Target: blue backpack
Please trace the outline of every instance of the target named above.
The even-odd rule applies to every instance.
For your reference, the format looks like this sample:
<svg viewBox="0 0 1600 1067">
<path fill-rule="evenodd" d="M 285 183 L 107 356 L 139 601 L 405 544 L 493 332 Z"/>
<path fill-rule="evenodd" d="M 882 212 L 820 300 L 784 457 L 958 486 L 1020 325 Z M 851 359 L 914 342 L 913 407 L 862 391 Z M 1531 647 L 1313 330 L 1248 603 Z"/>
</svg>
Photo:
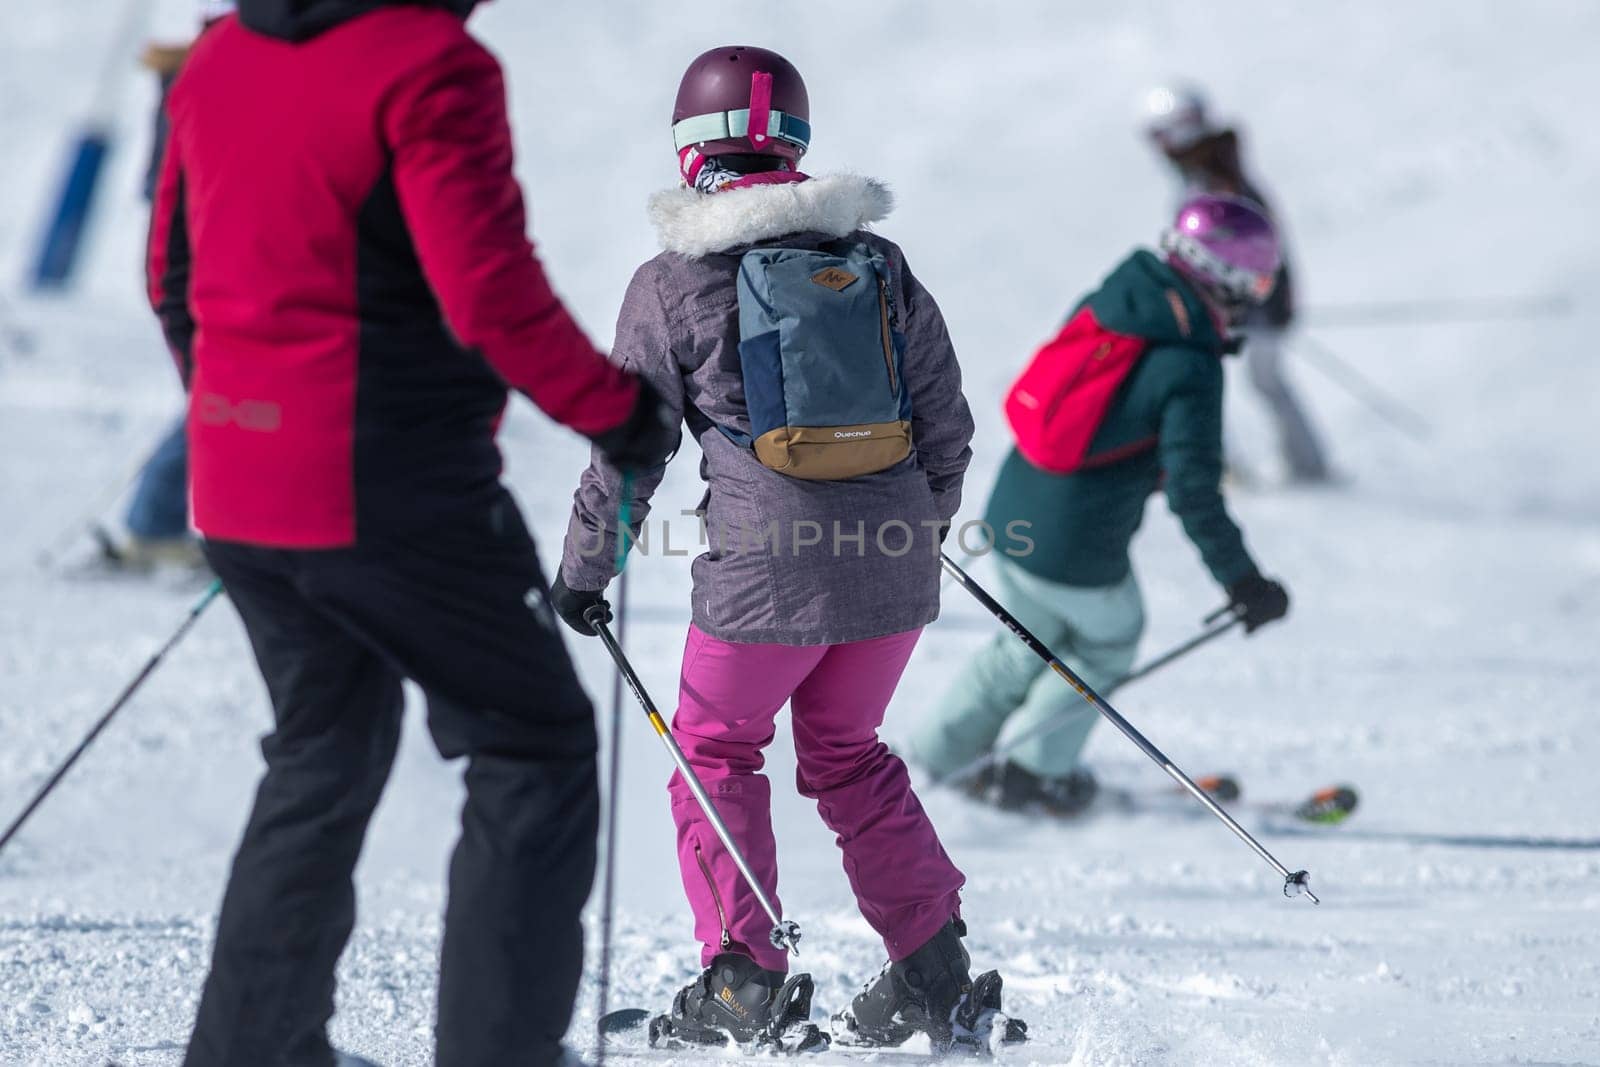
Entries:
<svg viewBox="0 0 1600 1067">
<path fill-rule="evenodd" d="M 792 477 L 811 480 L 841 480 L 872 474 L 896 465 L 911 456 L 911 401 L 902 376 L 904 338 L 896 330 L 888 267 L 884 257 L 861 244 L 850 244 L 835 251 L 772 247 L 753 248 L 742 255 L 737 280 L 741 367 L 752 434 L 725 433 L 737 443 L 752 448 L 761 464 Z"/>
</svg>

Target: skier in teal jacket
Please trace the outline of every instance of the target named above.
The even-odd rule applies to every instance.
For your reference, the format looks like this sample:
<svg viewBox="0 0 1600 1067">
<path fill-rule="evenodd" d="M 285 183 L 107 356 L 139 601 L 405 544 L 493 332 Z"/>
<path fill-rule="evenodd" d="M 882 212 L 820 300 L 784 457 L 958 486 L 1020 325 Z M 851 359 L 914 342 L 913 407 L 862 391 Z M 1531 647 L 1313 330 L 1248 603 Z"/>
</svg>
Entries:
<svg viewBox="0 0 1600 1067">
<path fill-rule="evenodd" d="M 1249 632 L 1286 614 L 1289 600 L 1282 585 L 1261 575 L 1222 499 L 1223 355 L 1235 347 L 1227 332 L 1269 295 L 1278 257 L 1276 236 L 1266 216 L 1248 200 L 1204 195 L 1186 202 L 1163 241 L 1163 256 L 1139 249 L 1125 259 L 1084 303 L 1104 329 L 1142 338 L 1148 346 L 1122 382 L 1092 437 L 1087 461 L 1065 476 L 1041 469 L 1014 447 L 1004 462 L 988 503 L 985 520 L 994 531 L 1018 531 L 1021 536 L 1000 538 L 997 558 L 1001 598 L 1012 613 L 1102 693 L 1131 668 L 1144 625 L 1143 602 L 1128 552 L 1151 494 L 1163 486 L 1171 508 Z M 1066 815 L 1086 807 L 1095 793 L 1094 779 L 1078 762 L 1098 714 L 1011 634 L 999 634 L 974 657 L 935 710 L 916 725 L 911 741 L 912 758 L 937 776 L 949 775 L 1014 737 L 1031 734 L 971 784 L 973 794 L 1010 809 L 1035 805 Z"/>
</svg>

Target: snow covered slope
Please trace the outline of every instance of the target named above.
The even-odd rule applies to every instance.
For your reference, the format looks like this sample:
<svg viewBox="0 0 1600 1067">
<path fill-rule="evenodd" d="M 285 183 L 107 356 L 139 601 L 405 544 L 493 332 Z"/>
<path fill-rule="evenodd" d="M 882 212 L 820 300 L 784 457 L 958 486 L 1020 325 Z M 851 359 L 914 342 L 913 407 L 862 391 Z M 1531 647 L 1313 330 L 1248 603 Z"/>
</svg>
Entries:
<svg viewBox="0 0 1600 1067">
<path fill-rule="evenodd" d="M 1590 114 L 1600 6 L 1571 2 L 1342 5 L 961 3 L 543 4 L 504 0 L 480 13 L 480 29 L 507 60 L 535 231 L 559 286 L 597 336 L 604 337 L 632 268 L 654 250 L 642 202 L 674 176 L 666 120 L 678 71 L 699 49 L 738 38 L 783 49 L 809 75 L 817 134 L 811 170 L 854 169 L 889 179 L 902 205 L 886 225 L 948 314 L 981 428 L 968 505 L 976 513 L 1005 445 L 1000 390 L 1073 299 L 1132 243 L 1154 235 L 1170 189 L 1131 125 L 1141 87 L 1183 74 L 1209 83 L 1222 110 L 1248 119 L 1249 151 L 1292 225 L 1308 303 L 1567 293 L 1575 313 L 1537 322 L 1325 331 L 1317 336 L 1427 415 L 1433 438 L 1413 444 L 1300 363 L 1296 371 L 1352 481 L 1339 491 L 1248 493 L 1235 501 L 1255 552 L 1296 594 L 1289 624 L 1217 647 L 1126 693 L 1121 708 L 1191 771 L 1234 770 L 1256 798 L 1291 797 L 1338 778 L 1362 787 L 1363 811 L 1328 836 L 1267 838 L 1288 863 L 1311 868 L 1325 905 L 1282 900 L 1273 875 L 1209 820 L 1105 814 L 1069 827 L 1033 824 L 930 793 L 927 803 L 969 880 L 966 908 L 977 963 L 1003 968 L 1010 1007 L 1033 1025 L 1034 1043 L 1004 1055 L 1015 1063 L 1176 1064 L 1600 1063 L 1600 852 L 1411 845 L 1378 836 L 1396 830 L 1599 838 L 1600 481 L 1594 288 L 1600 278 L 1588 206 L 1600 184 L 1600 140 Z M 204 971 L 212 913 L 253 786 L 268 710 L 236 617 L 219 603 L 0 862 L 0 1064 L 177 1064 Z M 113 162 L 88 279 L 70 299 L 0 303 L 38 338 L 31 357 L 0 344 L 0 813 L 7 820 L 172 626 L 198 590 L 181 584 L 69 580 L 35 566 L 158 436 L 180 400 L 137 282 L 143 211 L 136 192 L 151 87 L 136 79 L 123 92 L 125 145 Z M 460 798 L 459 776 L 413 727 L 361 868 L 362 921 L 344 963 L 337 1040 L 386 1064 L 426 1063 L 443 866 Z M 110 30 L 109 0 L 59 0 L 0 9 L 0 280 L 21 278 L 68 123 L 85 103 Z M 662 1004 L 695 966 L 688 919 L 675 885 L 664 756 L 632 705 L 624 707 L 619 1003 Z M 785 903 L 802 925 L 823 1011 L 836 1009 L 882 961 L 810 804 L 785 795 L 777 802 Z M 551 558 L 585 449 L 524 407 L 504 432 L 510 475 Z M 1152 617 L 1149 651 L 1186 636 L 1219 598 L 1157 500 L 1137 552 Z M 687 561 L 650 557 L 633 566 L 631 649 L 650 688 L 669 704 L 683 630 Z M 920 712 L 993 625 L 954 592 L 891 710 L 891 737 Z M 1104 779 L 1154 788 L 1162 779 L 1123 739 L 1103 731 L 1089 755 Z M 688 456 L 662 488 L 662 505 L 694 506 L 700 491 Z M 601 648 L 574 648 L 603 706 L 611 676 Z M 1252 397 L 1234 396 L 1246 446 L 1263 436 Z M 571 1039 L 586 1047 L 595 1008 L 591 975 Z M 160 0 L 158 24 L 182 33 L 190 4 Z M 780 738 L 769 769 L 779 785 L 792 781 L 793 754 Z"/>
</svg>

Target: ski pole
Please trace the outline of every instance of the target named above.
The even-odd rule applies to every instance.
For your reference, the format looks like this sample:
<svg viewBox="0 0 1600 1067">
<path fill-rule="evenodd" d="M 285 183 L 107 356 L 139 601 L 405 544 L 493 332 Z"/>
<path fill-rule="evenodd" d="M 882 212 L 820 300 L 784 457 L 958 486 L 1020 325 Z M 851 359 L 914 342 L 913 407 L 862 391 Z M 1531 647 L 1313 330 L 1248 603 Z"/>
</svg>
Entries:
<svg viewBox="0 0 1600 1067">
<path fill-rule="evenodd" d="M 617 812 L 621 763 L 620 754 L 623 676 L 620 667 L 613 679 L 608 788 L 610 793 L 605 830 L 606 866 L 602 893 L 601 952 L 597 1018 L 603 1020 L 608 1016 L 617 847 Z M 617 610 L 619 649 L 626 636 L 627 580 L 626 563 L 631 532 L 631 500 L 633 477 L 631 470 L 623 470 L 620 477 L 617 540 L 615 552 L 615 568 L 618 574 L 618 601 Z M 607 1034 L 602 1028 L 596 1053 L 596 1067 L 604 1067 L 607 1049 Z"/>
<path fill-rule="evenodd" d="M 1401 325 L 1427 323 L 1469 323 L 1563 316 L 1572 312 L 1572 302 L 1564 294 L 1532 298 L 1503 298 L 1479 300 L 1426 300 L 1325 305 L 1307 309 L 1304 317 L 1313 325 L 1322 328 Z"/>
<path fill-rule="evenodd" d="M 1220 805 L 1052 652 L 1019 621 L 953 562 L 947 554 L 941 553 L 941 566 L 984 607 L 1019 638 L 1055 672 L 1164 771 L 1226 826 L 1284 879 L 1284 896 L 1306 895 L 1315 905 L 1321 902 L 1309 887 L 1309 871 L 1290 871 L 1223 809 Z"/>
<path fill-rule="evenodd" d="M 1427 419 L 1414 409 L 1391 396 L 1327 346 L 1310 335 L 1299 333 L 1294 335 L 1291 343 L 1296 345 L 1312 366 L 1395 428 L 1420 441 L 1428 441 L 1433 431 Z"/>
<path fill-rule="evenodd" d="M 223 591 L 221 580 L 214 580 L 190 610 L 181 625 L 155 653 L 34 796 L 23 810 L 0 837 L 0 854 L 36 810 L 58 785 L 78 760 L 114 717 L 153 672 L 170 650 L 183 638 L 206 609 Z"/>
<path fill-rule="evenodd" d="M 952 772 L 934 779 L 933 786 L 957 786 L 974 777 L 988 767 L 1000 761 L 1004 756 L 1027 742 L 1047 736 L 1063 726 L 1068 721 L 1060 717 L 1055 717 L 1036 724 L 1004 744 L 987 752 Z M 1243 619 L 1234 614 L 1227 622 L 1212 626 L 1116 680 L 1107 687 L 1106 696 L 1114 694 L 1126 686 L 1148 676 L 1198 648 L 1229 632 L 1242 623 Z M 1220 616 L 1215 615 L 1205 620 L 1210 623 Z M 1231 609 L 1223 609 L 1224 614 L 1231 614 Z"/>
<path fill-rule="evenodd" d="M 973 562 L 979 558 L 979 553 L 973 552 L 969 550 L 963 545 L 961 548 L 962 554 L 960 558 L 960 565 L 964 567 L 971 566 Z M 941 579 L 941 592 L 950 580 L 948 574 Z"/>
<path fill-rule="evenodd" d="M 617 814 L 621 765 L 620 748 L 622 724 L 623 678 L 619 669 L 613 679 L 608 780 L 609 797 L 604 834 L 606 862 L 602 893 L 600 974 L 597 1018 L 604 1019 L 609 1012 L 609 985 L 613 931 L 617 845 Z M 626 640 L 627 601 L 627 575 L 625 570 L 619 575 L 617 604 L 618 636 L 619 645 Z M 596 1054 L 596 1067 L 604 1067 L 606 1051 L 606 1035 L 602 1031 Z"/>
<path fill-rule="evenodd" d="M 711 799 L 634 670 L 627 660 L 605 621 L 605 609 L 597 604 L 585 614 L 585 619 L 597 632 L 620 672 L 637 699 L 719 839 L 734 861 L 740 873 L 773 923 L 769 941 L 774 947 L 798 954 L 799 927 L 795 922 L 782 919 L 714 806 Z"/>
<path fill-rule="evenodd" d="M 608 788 L 610 793 L 605 830 L 606 866 L 602 893 L 601 952 L 597 1019 L 605 1019 L 609 1011 L 610 970 L 613 932 L 617 846 L 617 814 L 621 765 L 620 754 L 623 676 L 619 668 L 613 679 Z M 627 582 L 626 563 L 631 524 L 632 471 L 625 470 L 621 472 L 615 566 L 618 573 L 618 599 L 617 610 L 619 649 L 626 636 L 627 604 Z M 596 1067 L 604 1067 L 607 1049 L 607 1034 L 601 1029 L 596 1055 Z"/>
</svg>

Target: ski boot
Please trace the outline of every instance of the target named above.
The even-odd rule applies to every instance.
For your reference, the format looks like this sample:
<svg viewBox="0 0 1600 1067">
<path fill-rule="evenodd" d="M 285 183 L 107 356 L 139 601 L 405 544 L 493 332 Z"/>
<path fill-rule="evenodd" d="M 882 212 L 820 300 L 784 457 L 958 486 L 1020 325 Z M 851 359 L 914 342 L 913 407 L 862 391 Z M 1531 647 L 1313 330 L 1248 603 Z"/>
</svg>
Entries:
<svg viewBox="0 0 1600 1067">
<path fill-rule="evenodd" d="M 985 765 L 958 787 L 968 798 L 981 803 L 994 803 L 993 793 L 997 786 L 999 779 L 998 764 L 991 762 Z"/>
<path fill-rule="evenodd" d="M 785 977 L 782 972 L 765 970 L 745 955 L 729 952 L 716 955 L 700 977 L 676 993 L 670 1013 L 658 1016 L 649 1025 L 649 1043 L 653 1047 L 679 1048 L 690 1045 L 724 1046 L 730 1043 L 750 1050 L 773 1049 L 791 1053 L 826 1049 L 829 1038 L 809 1020 L 814 985 L 809 973 Z"/>
<path fill-rule="evenodd" d="M 850 1008 L 832 1017 L 833 1036 L 841 1044 L 868 1047 L 897 1047 L 918 1034 L 926 1034 L 936 1055 L 956 1051 L 988 1053 L 996 1021 L 1003 1022 L 1002 1042 L 1014 1043 L 1026 1040 L 1026 1024 L 1000 1015 L 1002 982 L 996 971 L 987 971 L 974 980 L 970 975 L 970 958 L 961 941 L 967 931 L 961 919 L 952 919 L 927 942 L 904 960 L 889 963 L 853 1000 Z"/>
<path fill-rule="evenodd" d="M 1078 815 L 1089 808 L 1098 793 L 1098 784 L 1092 773 L 1085 768 L 1075 768 L 1065 776 L 1051 777 L 1038 775 L 1014 763 L 1008 762 L 998 769 L 998 798 L 996 802 L 1003 810 L 1018 811 L 1036 806 L 1053 815 L 1067 817 Z"/>
<path fill-rule="evenodd" d="M 135 572 L 148 572 L 163 568 L 202 570 L 207 567 L 199 540 L 186 534 L 175 537 L 151 538 L 131 534 L 119 542 L 101 526 L 90 531 L 100 550 L 102 562 L 107 568 Z"/>
</svg>

